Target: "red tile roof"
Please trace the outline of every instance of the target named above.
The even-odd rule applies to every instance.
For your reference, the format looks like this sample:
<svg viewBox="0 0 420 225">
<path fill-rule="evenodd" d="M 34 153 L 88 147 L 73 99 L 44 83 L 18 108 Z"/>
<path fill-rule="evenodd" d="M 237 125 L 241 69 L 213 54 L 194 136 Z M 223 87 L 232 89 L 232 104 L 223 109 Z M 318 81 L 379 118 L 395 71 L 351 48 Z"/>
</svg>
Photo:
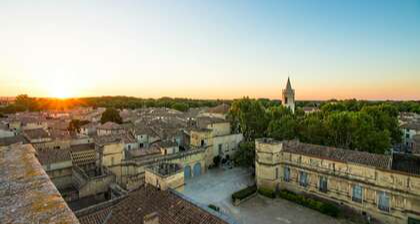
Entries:
<svg viewBox="0 0 420 225">
<path fill-rule="evenodd" d="M 362 164 L 367 166 L 371 166 L 384 169 L 390 169 L 392 160 L 390 156 L 386 155 L 376 154 L 371 153 L 352 150 L 329 147 L 318 145 L 303 143 L 296 141 L 284 141 L 283 148 L 284 151 L 287 152 L 321 158 L 333 160 L 337 161 L 354 163 L 358 164 Z"/>
<path fill-rule="evenodd" d="M 159 216 L 159 223 L 168 224 L 200 224 L 204 223 L 219 224 L 225 224 L 227 222 L 215 215 L 203 209 L 168 190 L 166 191 L 161 191 L 154 187 L 147 184 L 146 186 L 128 194 L 128 196 L 114 204 L 104 207 L 100 207 L 96 210 L 89 209 L 87 212 L 78 212 L 78 217 L 81 223 L 101 223 L 118 224 L 125 223 L 130 224 L 135 223 L 140 224 L 144 223 L 144 216 L 155 213 Z"/>
</svg>

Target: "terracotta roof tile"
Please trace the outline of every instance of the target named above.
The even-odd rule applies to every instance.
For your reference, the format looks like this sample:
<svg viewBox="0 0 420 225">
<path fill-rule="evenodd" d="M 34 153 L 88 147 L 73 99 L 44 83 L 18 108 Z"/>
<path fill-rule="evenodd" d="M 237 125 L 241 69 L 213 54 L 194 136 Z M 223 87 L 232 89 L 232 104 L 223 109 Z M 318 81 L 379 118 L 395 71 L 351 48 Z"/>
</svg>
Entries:
<svg viewBox="0 0 420 225">
<path fill-rule="evenodd" d="M 37 129 L 26 130 L 25 129 L 24 134 L 27 138 L 32 139 L 46 138 L 50 137 L 50 134 L 48 132 L 41 128 Z"/>
<path fill-rule="evenodd" d="M 344 162 L 356 163 L 379 168 L 388 169 L 391 167 L 391 161 L 392 161 L 390 156 L 357 151 L 323 146 L 303 143 L 296 141 L 285 141 L 283 145 L 283 151 L 298 154 L 328 159 Z"/>
<path fill-rule="evenodd" d="M 147 185 L 133 192 L 132 192 L 126 197 L 112 206 L 99 208 L 96 212 L 91 210 L 88 214 L 79 215 L 79 219 L 81 223 L 100 223 L 102 222 L 111 224 L 118 223 L 125 223 L 130 224 L 135 223 L 140 224 L 144 223 L 144 216 L 155 213 L 159 216 L 159 223 L 168 224 L 195 224 L 208 223 L 215 224 L 228 223 L 217 216 L 212 214 L 192 203 L 175 194 L 170 191 L 161 191 L 156 188 L 149 185 Z"/>
<path fill-rule="evenodd" d="M 37 156 L 39 160 L 42 165 L 46 165 L 54 163 L 69 161 L 71 161 L 70 150 L 68 149 L 48 149 L 44 150 L 38 150 L 37 152 Z"/>
</svg>

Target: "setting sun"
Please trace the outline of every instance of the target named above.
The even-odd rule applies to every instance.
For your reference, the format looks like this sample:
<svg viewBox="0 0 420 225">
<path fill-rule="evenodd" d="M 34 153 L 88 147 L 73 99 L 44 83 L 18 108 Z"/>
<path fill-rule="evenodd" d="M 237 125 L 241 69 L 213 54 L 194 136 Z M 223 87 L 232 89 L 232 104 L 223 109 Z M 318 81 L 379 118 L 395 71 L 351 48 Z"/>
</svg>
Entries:
<svg viewBox="0 0 420 225">
<path fill-rule="evenodd" d="M 52 97 L 64 99 L 65 98 L 75 97 L 75 84 L 69 80 L 65 78 L 58 78 L 60 79 L 56 79 L 52 80 L 50 84 L 48 84 L 47 90 L 49 90 L 49 96 Z"/>
</svg>

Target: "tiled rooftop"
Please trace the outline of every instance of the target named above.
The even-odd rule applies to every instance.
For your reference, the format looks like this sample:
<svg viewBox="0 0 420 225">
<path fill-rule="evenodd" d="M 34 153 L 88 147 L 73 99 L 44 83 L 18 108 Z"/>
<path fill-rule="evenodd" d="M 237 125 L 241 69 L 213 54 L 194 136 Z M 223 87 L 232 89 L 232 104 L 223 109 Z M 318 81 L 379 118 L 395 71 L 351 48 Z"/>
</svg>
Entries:
<svg viewBox="0 0 420 225">
<path fill-rule="evenodd" d="M 215 117 L 198 117 L 197 120 L 197 125 L 202 128 L 206 128 L 208 125 L 213 124 L 221 123 L 225 123 L 228 122 L 224 119 Z"/>
<path fill-rule="evenodd" d="M 231 107 L 227 104 L 223 103 L 224 104 L 221 104 L 217 106 L 210 108 L 206 111 L 209 113 L 222 114 L 227 114 L 229 112 L 230 108 Z"/>
<path fill-rule="evenodd" d="M 72 151 L 70 152 L 74 152 L 85 151 L 95 149 L 95 145 L 92 143 L 86 143 L 88 144 L 84 144 L 72 145 L 70 150 Z"/>
<path fill-rule="evenodd" d="M 391 165 L 391 157 L 386 155 L 376 154 L 365 152 L 343 149 L 310 144 L 303 143 L 296 141 L 284 141 L 283 144 L 283 150 L 286 152 L 316 157 L 333 160 L 344 162 L 348 162 L 353 163 L 385 169 L 390 169 Z"/>
<path fill-rule="evenodd" d="M 95 136 L 94 138 L 94 142 L 99 145 L 104 145 L 114 143 L 118 143 L 122 142 L 122 138 L 121 135 L 106 135 L 104 136 Z"/>
<path fill-rule="evenodd" d="M 45 172 L 35 156 L 35 149 L 29 144 L 24 145 L 17 144 L 0 148 L 0 223 L 79 223 L 77 219 Z"/>
<path fill-rule="evenodd" d="M 132 223 L 143 224 L 144 217 L 153 213 L 157 214 L 159 218 L 159 223 L 168 224 L 196 224 L 207 223 L 216 224 L 227 223 L 227 222 L 179 196 L 169 191 L 161 191 L 154 187 L 149 185 L 147 185 L 133 192 L 132 192 L 125 198 L 113 205 L 108 205 L 104 207 L 100 207 L 96 210 L 90 209 L 85 212 L 78 213 L 78 215 L 80 222 L 89 224 L 94 223 L 107 223 L 111 224 L 116 223 Z"/>
<path fill-rule="evenodd" d="M 50 137 L 50 134 L 48 132 L 41 128 L 37 129 L 26 130 L 24 131 L 24 135 L 29 139 L 31 140 L 32 139 L 46 138 Z"/>
<path fill-rule="evenodd" d="M 159 148 L 154 145 L 151 146 L 146 148 L 132 149 L 127 152 L 131 157 L 139 157 L 151 155 L 161 155 L 161 152 Z"/>
<path fill-rule="evenodd" d="M 413 130 L 420 131 L 420 122 L 411 122 L 401 125 L 401 128 L 405 129 L 409 129 Z"/>
<path fill-rule="evenodd" d="M 101 125 L 96 128 L 98 129 L 111 130 L 115 130 L 122 129 L 121 125 L 118 124 L 113 122 L 106 122 L 106 123 Z"/>
<path fill-rule="evenodd" d="M 17 143 L 27 144 L 28 142 L 22 135 L 18 135 L 13 137 L 0 138 L 0 147 L 5 146 L 6 146 Z"/>
<path fill-rule="evenodd" d="M 39 160 L 39 161 L 42 165 L 46 165 L 56 163 L 68 161 L 71 161 L 70 150 L 68 149 L 47 149 L 45 150 L 41 150 L 37 151 L 37 156 Z"/>
</svg>

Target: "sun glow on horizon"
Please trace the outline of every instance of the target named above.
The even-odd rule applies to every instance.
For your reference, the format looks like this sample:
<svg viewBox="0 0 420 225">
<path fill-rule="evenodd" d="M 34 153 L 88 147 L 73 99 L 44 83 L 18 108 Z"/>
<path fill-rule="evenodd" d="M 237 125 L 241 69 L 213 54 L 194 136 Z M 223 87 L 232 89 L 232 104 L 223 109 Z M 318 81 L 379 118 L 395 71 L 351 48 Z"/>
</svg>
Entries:
<svg viewBox="0 0 420 225">
<path fill-rule="evenodd" d="M 62 99 L 71 98 L 76 96 L 76 85 L 68 79 L 64 77 L 60 77 L 58 78 L 52 79 L 50 83 L 46 84 L 46 90 L 48 90 L 48 94 L 50 98 L 51 97 Z"/>
</svg>

